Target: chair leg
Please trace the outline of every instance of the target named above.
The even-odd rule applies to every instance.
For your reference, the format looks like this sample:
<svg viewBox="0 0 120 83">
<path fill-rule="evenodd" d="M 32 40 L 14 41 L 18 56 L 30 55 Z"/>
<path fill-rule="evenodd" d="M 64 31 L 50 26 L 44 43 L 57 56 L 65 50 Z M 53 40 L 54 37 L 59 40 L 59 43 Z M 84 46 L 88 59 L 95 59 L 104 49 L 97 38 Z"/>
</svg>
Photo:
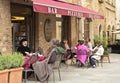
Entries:
<svg viewBox="0 0 120 83">
<path fill-rule="evenodd" d="M 110 59 L 108 55 L 108 61 L 110 64 Z"/>
<path fill-rule="evenodd" d="M 71 59 L 71 66 L 73 63 L 73 59 Z"/>
<path fill-rule="evenodd" d="M 53 69 L 53 83 L 55 83 L 55 74 Z"/>
<path fill-rule="evenodd" d="M 34 73 L 35 83 L 37 83 L 37 78 L 35 72 Z"/>
<path fill-rule="evenodd" d="M 59 78 L 61 82 L 61 80 L 60 69 L 58 67 Z"/>
<path fill-rule="evenodd" d="M 101 60 L 101 67 L 103 67 L 103 57 Z"/>
<path fill-rule="evenodd" d="M 96 65 L 99 66 L 99 60 L 96 60 Z"/>
<path fill-rule="evenodd" d="M 25 81 L 24 82 L 26 83 L 27 81 L 27 71 L 25 71 Z"/>
</svg>

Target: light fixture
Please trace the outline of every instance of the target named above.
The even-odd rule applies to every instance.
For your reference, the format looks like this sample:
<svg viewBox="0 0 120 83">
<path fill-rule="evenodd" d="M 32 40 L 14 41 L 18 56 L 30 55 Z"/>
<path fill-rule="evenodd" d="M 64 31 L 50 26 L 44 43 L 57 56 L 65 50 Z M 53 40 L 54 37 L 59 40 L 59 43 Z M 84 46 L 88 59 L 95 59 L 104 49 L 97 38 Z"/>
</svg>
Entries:
<svg viewBox="0 0 120 83">
<path fill-rule="evenodd" d="M 12 16 L 11 19 L 12 21 L 21 20 L 25 20 L 25 17 L 21 16 Z"/>
</svg>

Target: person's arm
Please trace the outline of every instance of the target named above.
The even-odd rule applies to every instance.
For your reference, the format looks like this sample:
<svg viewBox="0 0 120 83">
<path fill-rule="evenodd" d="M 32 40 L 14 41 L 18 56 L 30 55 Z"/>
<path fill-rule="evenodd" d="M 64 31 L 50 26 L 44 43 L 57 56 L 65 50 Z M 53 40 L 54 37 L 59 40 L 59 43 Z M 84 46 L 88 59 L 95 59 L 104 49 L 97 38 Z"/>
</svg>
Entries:
<svg viewBox="0 0 120 83">
<path fill-rule="evenodd" d="M 97 52 L 94 54 L 99 56 L 103 55 L 104 51 L 104 49 L 103 48 L 99 48 Z"/>
<path fill-rule="evenodd" d="M 93 50 L 92 47 L 92 43 L 88 43 L 89 45 L 89 50 L 92 51 Z"/>
<path fill-rule="evenodd" d="M 24 56 L 25 54 L 23 50 L 22 47 L 18 47 L 17 52 L 22 53 Z"/>
<path fill-rule="evenodd" d="M 25 52 L 26 55 L 30 55 L 30 53 L 26 51 Z"/>
<path fill-rule="evenodd" d="M 26 55 L 30 55 L 31 50 L 30 49 L 29 47 L 26 47 L 26 50 L 24 51 Z"/>
<path fill-rule="evenodd" d="M 90 51 L 94 52 L 97 48 L 96 46 L 95 48 Z"/>
</svg>

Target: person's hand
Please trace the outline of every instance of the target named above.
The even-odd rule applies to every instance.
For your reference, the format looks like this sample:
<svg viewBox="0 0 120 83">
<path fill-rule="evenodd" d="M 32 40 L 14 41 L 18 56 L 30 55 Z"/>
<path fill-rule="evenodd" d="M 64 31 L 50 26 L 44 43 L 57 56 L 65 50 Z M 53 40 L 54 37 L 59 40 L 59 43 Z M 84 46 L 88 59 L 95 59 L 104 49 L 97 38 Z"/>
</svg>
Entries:
<svg viewBox="0 0 120 83">
<path fill-rule="evenodd" d="M 25 52 L 27 56 L 28 55 L 31 54 L 29 52 Z"/>
</svg>

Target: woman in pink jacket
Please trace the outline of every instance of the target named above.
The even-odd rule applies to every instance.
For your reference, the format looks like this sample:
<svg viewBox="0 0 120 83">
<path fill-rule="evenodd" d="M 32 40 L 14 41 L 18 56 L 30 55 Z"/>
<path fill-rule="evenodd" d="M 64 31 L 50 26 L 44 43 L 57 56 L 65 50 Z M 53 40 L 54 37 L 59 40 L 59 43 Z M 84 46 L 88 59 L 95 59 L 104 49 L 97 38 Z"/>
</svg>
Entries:
<svg viewBox="0 0 120 83">
<path fill-rule="evenodd" d="M 78 41 L 79 45 L 77 47 L 76 52 L 77 58 L 77 62 L 78 60 L 81 64 L 81 67 L 85 65 L 83 64 L 85 64 L 89 54 L 89 48 L 88 50 L 87 46 L 84 45 L 84 41 L 82 40 L 80 40 Z"/>
</svg>

